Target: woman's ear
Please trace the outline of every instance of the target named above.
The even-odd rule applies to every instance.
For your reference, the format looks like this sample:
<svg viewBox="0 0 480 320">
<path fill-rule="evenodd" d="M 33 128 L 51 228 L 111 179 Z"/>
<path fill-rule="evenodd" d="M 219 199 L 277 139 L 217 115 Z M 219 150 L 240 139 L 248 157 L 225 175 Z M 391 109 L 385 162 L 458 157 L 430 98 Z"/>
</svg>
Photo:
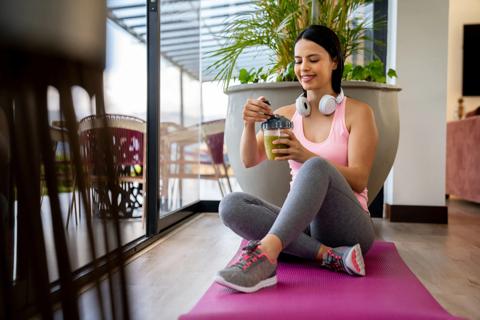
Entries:
<svg viewBox="0 0 480 320">
<path fill-rule="evenodd" d="M 333 60 L 333 69 L 331 70 L 336 70 L 338 65 L 338 59 L 336 58 L 334 59 Z"/>
</svg>

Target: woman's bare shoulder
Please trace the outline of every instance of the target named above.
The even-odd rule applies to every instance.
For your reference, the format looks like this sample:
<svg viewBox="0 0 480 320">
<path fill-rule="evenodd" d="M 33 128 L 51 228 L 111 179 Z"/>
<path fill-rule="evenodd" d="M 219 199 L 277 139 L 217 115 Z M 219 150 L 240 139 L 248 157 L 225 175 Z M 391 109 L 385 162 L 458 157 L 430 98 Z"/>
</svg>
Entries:
<svg viewBox="0 0 480 320">
<path fill-rule="evenodd" d="M 350 130 L 352 123 L 359 121 L 363 121 L 367 118 L 374 118 L 374 113 L 372 108 L 366 103 L 359 100 L 355 99 L 349 97 L 346 102 L 345 113 L 345 119 L 347 127 Z"/>
<path fill-rule="evenodd" d="M 346 105 L 347 111 L 356 112 L 362 113 L 372 111 L 373 109 L 366 103 L 356 99 L 348 97 Z"/>
<path fill-rule="evenodd" d="M 277 109 L 273 111 L 276 114 L 282 115 L 290 120 L 292 119 L 294 114 L 296 110 L 295 104 L 291 104 L 291 105 L 284 106 Z"/>
<path fill-rule="evenodd" d="M 361 118 L 371 116 L 375 113 L 373 113 L 373 108 L 369 105 L 366 103 L 356 99 L 350 98 L 348 98 L 346 104 L 346 117 L 356 118 L 360 117 Z"/>
</svg>

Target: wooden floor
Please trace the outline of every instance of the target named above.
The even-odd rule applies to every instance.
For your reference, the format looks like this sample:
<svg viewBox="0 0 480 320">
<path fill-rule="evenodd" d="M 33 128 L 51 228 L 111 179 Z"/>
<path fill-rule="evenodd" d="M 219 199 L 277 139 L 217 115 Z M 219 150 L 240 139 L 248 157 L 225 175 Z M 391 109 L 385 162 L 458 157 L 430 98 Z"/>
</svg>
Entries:
<svg viewBox="0 0 480 320">
<path fill-rule="evenodd" d="M 448 202 L 449 214 L 449 225 L 401 223 L 392 223 L 382 220 L 375 220 L 377 238 L 395 242 L 400 254 L 410 268 L 442 306 L 452 314 L 469 319 L 480 319 L 480 204 L 453 199 Z"/>
<path fill-rule="evenodd" d="M 177 319 L 179 315 L 188 312 L 210 285 L 215 273 L 225 265 L 237 250 L 240 238 L 222 225 L 217 213 L 205 213 L 194 218 L 138 256 L 127 267 L 133 319 Z M 470 319 L 480 319 L 480 205 L 458 200 L 449 200 L 449 225 L 401 223 L 393 223 L 380 219 L 374 219 L 377 237 L 395 243 L 402 258 L 444 308 L 454 315 Z"/>
</svg>

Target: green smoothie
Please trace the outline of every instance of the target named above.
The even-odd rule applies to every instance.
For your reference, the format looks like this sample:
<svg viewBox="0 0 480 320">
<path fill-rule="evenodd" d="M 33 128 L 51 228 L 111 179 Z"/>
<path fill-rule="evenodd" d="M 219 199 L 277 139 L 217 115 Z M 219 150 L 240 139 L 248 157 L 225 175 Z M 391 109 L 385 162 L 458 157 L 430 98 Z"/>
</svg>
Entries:
<svg viewBox="0 0 480 320">
<path fill-rule="evenodd" d="M 282 131 L 294 128 L 293 127 L 293 122 L 283 116 L 275 114 L 267 120 L 262 123 L 261 127 L 263 131 L 264 139 L 264 144 L 267 157 L 268 160 L 275 160 L 275 157 L 281 157 L 286 154 L 275 154 L 271 151 L 274 149 L 287 149 L 289 146 L 285 144 L 273 144 L 273 141 L 283 138 L 288 139 L 288 134 Z"/>
<path fill-rule="evenodd" d="M 288 148 L 288 145 L 284 144 L 273 144 L 273 140 L 274 141 L 281 138 L 286 138 L 276 135 L 265 135 L 264 138 L 264 144 L 267 157 L 268 160 L 273 160 L 277 156 L 281 157 L 284 154 L 276 154 L 271 151 L 274 149 L 284 149 Z"/>
</svg>

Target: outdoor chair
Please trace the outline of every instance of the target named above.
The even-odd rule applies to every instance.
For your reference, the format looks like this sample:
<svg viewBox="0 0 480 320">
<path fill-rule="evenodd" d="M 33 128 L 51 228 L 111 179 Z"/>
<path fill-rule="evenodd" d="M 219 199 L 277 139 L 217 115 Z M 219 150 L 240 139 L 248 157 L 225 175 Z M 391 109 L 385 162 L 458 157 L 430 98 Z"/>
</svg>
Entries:
<svg viewBox="0 0 480 320">
<path fill-rule="evenodd" d="M 81 150 L 87 174 L 90 191 L 89 196 L 93 214 L 103 217 L 109 217 L 112 206 L 119 206 L 120 218 L 133 218 L 134 210 L 143 207 L 145 186 L 145 140 L 146 124 L 144 120 L 132 116 L 113 114 L 107 114 L 103 116 L 92 115 L 81 120 L 79 124 Z M 116 180 L 112 187 L 107 180 L 107 171 L 108 155 L 106 150 L 111 150 Z M 111 137 L 110 141 L 99 140 L 106 129 L 106 136 Z M 110 142 L 110 146 L 105 144 Z"/>
<path fill-rule="evenodd" d="M 228 192 L 232 191 L 229 175 L 231 170 L 224 152 L 224 137 L 225 119 L 221 119 L 202 123 L 187 127 L 171 122 L 164 122 L 160 124 L 160 183 L 161 207 L 168 211 L 174 206 L 174 202 L 177 201 L 177 205 L 181 205 L 180 196 L 183 186 L 183 179 L 209 179 L 217 181 L 222 198 Z"/>
<path fill-rule="evenodd" d="M 211 178 L 216 179 L 223 198 L 227 192 L 232 192 L 231 182 L 229 176 L 229 165 L 226 160 L 226 156 L 224 153 L 224 141 L 225 119 L 219 119 L 221 120 L 216 120 L 205 122 L 201 124 L 201 131 L 203 140 L 207 146 L 214 172 L 214 176 L 203 176 L 206 178 Z M 226 186 L 222 181 L 222 180 L 226 180 Z"/>
</svg>

